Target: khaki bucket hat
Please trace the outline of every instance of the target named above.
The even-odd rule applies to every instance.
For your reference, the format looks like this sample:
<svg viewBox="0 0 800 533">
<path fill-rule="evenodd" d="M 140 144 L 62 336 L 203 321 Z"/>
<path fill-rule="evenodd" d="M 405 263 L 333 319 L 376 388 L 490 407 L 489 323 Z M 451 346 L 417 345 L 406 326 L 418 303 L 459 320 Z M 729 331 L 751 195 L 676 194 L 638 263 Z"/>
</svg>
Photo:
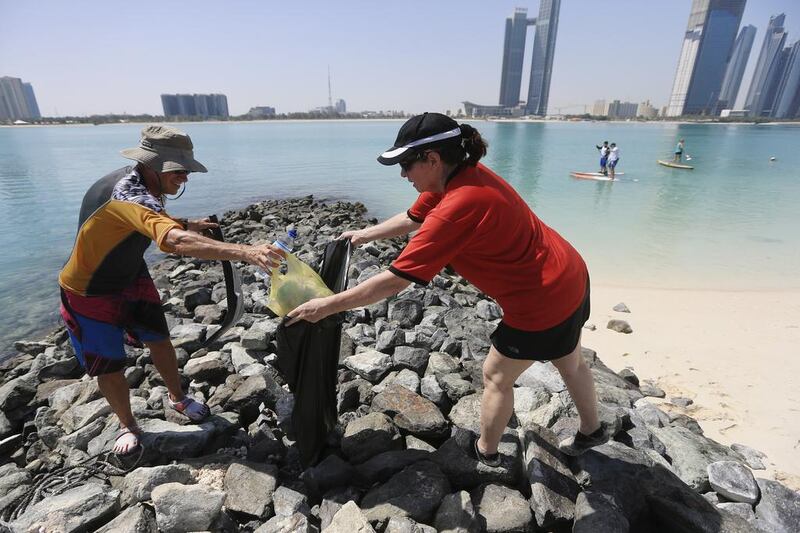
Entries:
<svg viewBox="0 0 800 533">
<path fill-rule="evenodd" d="M 188 172 L 207 172 L 207 168 L 195 159 L 193 153 L 193 143 L 187 134 L 175 128 L 163 125 L 149 125 L 142 129 L 139 146 L 120 151 L 123 157 L 137 161 L 146 165 L 157 172 L 167 172 L 184 170 Z"/>
</svg>

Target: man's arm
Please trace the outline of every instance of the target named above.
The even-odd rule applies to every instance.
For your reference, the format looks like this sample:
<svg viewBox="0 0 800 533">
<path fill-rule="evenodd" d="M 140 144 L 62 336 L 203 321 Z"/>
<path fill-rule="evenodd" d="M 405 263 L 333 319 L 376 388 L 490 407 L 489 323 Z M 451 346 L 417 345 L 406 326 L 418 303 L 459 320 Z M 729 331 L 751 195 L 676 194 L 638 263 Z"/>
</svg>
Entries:
<svg viewBox="0 0 800 533">
<path fill-rule="evenodd" d="M 407 234 L 418 229 L 422 225 L 410 219 L 406 212 L 402 212 L 377 225 L 368 227 L 360 230 L 354 230 L 345 232 L 338 238 L 351 238 L 351 241 L 354 246 L 376 240 L 395 237 Z"/>
<path fill-rule="evenodd" d="M 256 246 L 251 246 L 217 241 L 195 232 L 173 228 L 167 234 L 163 243 L 177 254 L 212 260 L 237 260 L 246 262 L 264 269 L 270 269 L 278 265 L 285 254 L 282 250 L 268 244 Z"/>
<path fill-rule="evenodd" d="M 290 320 L 287 325 L 303 320 L 314 323 L 336 313 L 371 304 L 398 293 L 408 286 L 411 282 L 388 271 L 384 271 L 355 287 L 331 296 L 311 300 L 291 311 L 286 315 Z"/>
</svg>

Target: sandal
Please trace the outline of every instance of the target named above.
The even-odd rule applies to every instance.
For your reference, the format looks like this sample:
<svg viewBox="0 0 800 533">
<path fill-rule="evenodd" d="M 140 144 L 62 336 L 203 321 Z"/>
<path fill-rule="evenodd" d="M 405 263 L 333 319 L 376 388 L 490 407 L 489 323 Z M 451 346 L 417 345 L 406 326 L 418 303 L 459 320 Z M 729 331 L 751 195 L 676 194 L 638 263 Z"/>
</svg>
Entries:
<svg viewBox="0 0 800 533">
<path fill-rule="evenodd" d="M 128 427 L 122 427 L 116 437 L 114 445 L 112 449 L 113 453 L 119 456 L 125 456 L 129 455 L 140 446 L 139 439 L 142 433 L 141 429 L 136 424 Z"/>
<path fill-rule="evenodd" d="M 183 414 L 193 421 L 198 422 L 203 420 L 209 416 L 210 410 L 207 405 L 199 402 L 188 396 L 185 396 L 183 400 L 175 402 L 168 398 L 168 403 L 171 408 Z"/>
</svg>

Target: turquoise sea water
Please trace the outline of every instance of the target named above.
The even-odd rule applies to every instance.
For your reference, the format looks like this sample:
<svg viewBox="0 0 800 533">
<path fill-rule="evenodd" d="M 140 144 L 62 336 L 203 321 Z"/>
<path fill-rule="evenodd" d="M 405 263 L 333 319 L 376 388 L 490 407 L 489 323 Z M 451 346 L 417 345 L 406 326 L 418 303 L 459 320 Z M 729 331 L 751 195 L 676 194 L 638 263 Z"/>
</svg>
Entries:
<svg viewBox="0 0 800 533">
<path fill-rule="evenodd" d="M 517 189 L 542 219 L 571 241 L 587 260 L 594 283 L 663 287 L 739 289 L 800 287 L 800 127 L 788 125 L 731 125 L 539 122 L 535 123 L 473 122 L 491 144 L 485 162 Z M 49 329 L 56 320 L 57 296 L 56 275 L 72 247 L 81 199 L 86 189 L 99 177 L 126 164 L 118 150 L 136 145 L 142 125 L 0 128 L 0 354 L 5 353 L 14 340 Z M 396 167 L 381 167 L 374 158 L 393 142 L 400 121 L 331 122 L 303 122 L 182 124 L 194 140 L 197 158 L 208 166 L 209 174 L 192 175 L 185 196 L 167 205 L 172 215 L 197 216 L 218 213 L 265 198 L 302 195 L 363 201 L 375 217 L 383 218 L 407 209 L 417 195 Z M 569 171 L 595 171 L 598 157 L 594 145 L 604 140 L 620 145 L 622 180 L 612 183 L 572 179 Z M 684 171 L 657 166 L 656 159 L 669 158 L 678 138 L 683 138 L 696 170 Z"/>
</svg>

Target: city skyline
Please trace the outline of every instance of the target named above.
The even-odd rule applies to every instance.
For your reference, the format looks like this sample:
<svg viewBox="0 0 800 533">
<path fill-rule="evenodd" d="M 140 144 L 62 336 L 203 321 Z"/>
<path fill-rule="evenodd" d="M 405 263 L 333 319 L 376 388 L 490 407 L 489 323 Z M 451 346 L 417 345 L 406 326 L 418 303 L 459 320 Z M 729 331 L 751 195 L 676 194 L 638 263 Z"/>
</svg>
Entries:
<svg viewBox="0 0 800 533">
<path fill-rule="evenodd" d="M 201 0 L 191 12 L 147 0 L 134 7 L 88 1 L 79 16 L 60 3 L 45 1 L 36 6 L 0 0 L 4 16 L 0 23 L 0 75 L 21 77 L 34 85 L 43 116 L 119 113 L 160 114 L 162 93 L 226 93 L 233 115 L 245 114 L 251 107 L 268 104 L 283 112 L 306 111 L 326 100 L 326 65 L 335 71 L 336 97 L 345 96 L 350 110 L 458 110 L 460 100 L 491 102 L 498 100 L 497 72 L 502 71 L 503 21 L 516 6 L 536 10 L 538 2 L 471 2 L 428 4 L 411 0 L 410 7 L 424 10 L 426 24 L 384 25 L 379 10 L 367 2 L 355 2 L 336 8 L 320 2 L 275 8 L 248 2 L 237 4 L 222 17 L 214 17 Z M 691 0 L 664 6 L 643 5 L 631 0 L 608 0 L 608 22 L 590 1 L 562 2 L 548 108 L 550 113 L 578 113 L 597 99 L 653 102 L 658 108 L 667 103 Z M 768 18 L 785 11 L 790 45 L 800 34 L 800 4 L 783 0 L 748 2 L 741 23 L 757 26 L 759 34 L 741 83 L 739 100 L 747 90 Z M 152 19 L 172 20 L 180 14 L 189 30 L 171 41 L 170 49 L 156 51 L 155 39 L 140 39 L 140 31 L 154 33 Z M 295 38 L 299 17 L 314 12 L 301 43 Z M 131 22 L 116 30 L 110 40 L 109 21 L 122 19 Z M 78 34 L 69 30 L 79 19 L 86 29 Z M 523 80 L 528 74 L 530 61 L 524 58 Z M 35 20 L 36 31 L 29 30 Z"/>
</svg>

